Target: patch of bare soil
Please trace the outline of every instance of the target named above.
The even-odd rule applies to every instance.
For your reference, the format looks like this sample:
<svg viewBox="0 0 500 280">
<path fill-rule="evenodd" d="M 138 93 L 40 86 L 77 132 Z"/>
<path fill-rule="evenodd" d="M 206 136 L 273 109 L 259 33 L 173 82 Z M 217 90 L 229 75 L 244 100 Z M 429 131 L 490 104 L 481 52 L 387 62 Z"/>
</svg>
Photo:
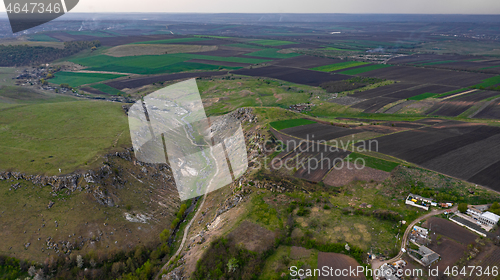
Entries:
<svg viewBox="0 0 500 280">
<path fill-rule="evenodd" d="M 305 258 L 309 258 L 310 255 L 312 251 L 308 249 L 302 247 L 292 246 L 291 249 L 290 253 L 290 257 L 295 260 Z"/>
<path fill-rule="evenodd" d="M 275 233 L 269 230 L 248 221 L 243 221 L 238 227 L 227 236 L 233 237 L 235 241 L 239 244 L 243 245 L 247 249 L 254 252 L 262 253 L 269 249 L 273 244 L 276 236 Z"/>
<path fill-rule="evenodd" d="M 441 102 L 439 100 L 430 98 L 431 99 L 421 100 L 423 101 L 413 103 L 406 107 L 400 110 L 399 113 L 423 113 L 429 109 L 434 105 L 439 102 Z"/>
<path fill-rule="evenodd" d="M 390 173 L 383 171 L 367 167 L 360 169 L 352 168 L 351 170 L 346 167 L 339 170 L 334 168 L 324 179 L 324 183 L 331 186 L 342 186 L 350 183 L 354 181 L 372 181 L 381 182 L 390 177 Z"/>
<path fill-rule="evenodd" d="M 322 267 L 326 266 L 333 269 L 333 271 L 339 269 L 341 270 L 346 269 L 349 271 L 352 269 L 356 270 L 356 267 L 359 265 L 356 260 L 346 255 L 334 253 L 329 253 L 319 252 L 318 257 L 318 268 L 322 269 Z M 355 276 L 319 276 L 318 279 L 356 279 L 363 280 L 367 278 L 362 274 Z"/>
</svg>

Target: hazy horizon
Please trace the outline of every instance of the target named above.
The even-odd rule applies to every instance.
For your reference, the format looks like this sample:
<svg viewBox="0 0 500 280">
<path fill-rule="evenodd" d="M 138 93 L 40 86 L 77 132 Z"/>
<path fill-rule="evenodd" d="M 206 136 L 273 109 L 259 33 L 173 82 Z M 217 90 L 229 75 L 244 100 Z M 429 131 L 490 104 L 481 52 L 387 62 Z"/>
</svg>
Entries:
<svg viewBox="0 0 500 280">
<path fill-rule="evenodd" d="M 500 15 L 500 1 L 490 0 L 467 1 L 463 0 L 426 0 L 411 2 L 391 0 L 372 1 L 368 0 L 336 1 L 326 0 L 314 0 L 307 2 L 292 2 L 281 0 L 270 1 L 266 0 L 257 0 L 250 2 L 223 0 L 205 1 L 193 0 L 169 2 L 153 0 L 135 1 L 113 1 L 83 0 L 71 11 L 75 13 L 313 13 L 375 14 L 429 14 L 434 15 L 445 14 L 468 15 Z M 0 4 L 0 12 L 5 12 L 5 6 Z"/>
</svg>

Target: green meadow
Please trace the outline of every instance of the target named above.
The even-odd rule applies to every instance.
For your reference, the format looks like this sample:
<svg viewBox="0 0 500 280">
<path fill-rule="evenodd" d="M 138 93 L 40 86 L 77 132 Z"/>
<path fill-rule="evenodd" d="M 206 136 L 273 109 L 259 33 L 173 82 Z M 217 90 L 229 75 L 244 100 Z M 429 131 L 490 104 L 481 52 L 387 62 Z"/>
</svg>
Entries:
<svg viewBox="0 0 500 280">
<path fill-rule="evenodd" d="M 238 67 L 230 67 L 218 65 L 217 62 L 233 62 L 254 64 L 266 62 L 269 60 L 260 59 L 231 57 L 220 57 L 204 55 L 190 54 L 167 54 L 163 55 L 149 55 L 137 56 L 115 57 L 104 55 L 99 55 L 88 57 L 71 59 L 70 61 L 84 66 L 91 67 L 86 70 L 97 71 L 102 71 L 122 73 L 145 74 L 152 74 L 171 73 L 198 70 L 216 70 L 220 68 L 229 69 L 238 69 Z M 213 61 L 213 64 L 207 64 L 187 62 L 192 59 L 203 59 Z"/>
<path fill-rule="evenodd" d="M 127 118 L 122 109 L 122 104 L 118 103 L 97 101 L 74 101 L 68 102 L 37 104 L 13 107 L 0 111 L 0 169 L 26 172 L 32 174 L 44 174 L 53 175 L 59 173 L 59 167 L 64 172 L 71 172 L 80 167 L 90 168 L 100 159 L 99 155 L 108 151 L 113 147 L 130 143 Z"/>
<path fill-rule="evenodd" d="M 250 41 L 250 43 L 252 43 L 267 46 L 277 46 L 293 44 L 297 44 L 297 43 L 289 41 L 275 40 L 256 40 L 254 41 Z"/>
<path fill-rule="evenodd" d="M 123 92 L 117 89 L 112 87 L 105 84 L 100 83 L 100 84 L 91 85 L 90 87 L 98 90 L 105 93 L 112 95 L 118 95 L 123 94 Z"/>
<path fill-rule="evenodd" d="M 325 72 L 329 72 L 336 71 L 348 68 L 359 66 L 368 64 L 370 64 L 366 62 L 352 61 L 348 61 L 346 62 L 342 62 L 329 65 L 322 66 L 313 68 L 311 70 L 321 71 Z"/>
<path fill-rule="evenodd" d="M 123 77 L 124 75 L 111 74 L 91 73 L 64 72 L 58 72 L 53 79 L 47 80 L 51 83 L 59 85 L 62 84 L 68 84 L 73 87 L 78 87 L 82 85 L 87 84 L 95 83 L 116 78 Z"/>
<path fill-rule="evenodd" d="M 372 65 L 364 67 L 348 70 L 339 73 L 341 74 L 350 75 L 354 75 L 361 74 L 367 72 L 384 68 L 389 67 L 393 66 L 392 65 L 382 64 L 374 64 L 376 65 Z"/>
<path fill-rule="evenodd" d="M 289 119 L 291 120 L 286 120 L 271 122 L 270 125 L 277 130 L 282 130 L 288 128 L 299 126 L 316 123 L 316 122 L 311 120 L 305 119 Z"/>
<path fill-rule="evenodd" d="M 300 56 L 300 54 L 294 53 L 278 53 L 279 49 L 275 49 L 269 48 L 270 49 L 265 49 L 250 53 L 244 55 L 259 57 L 270 58 L 279 58 L 281 59 L 294 57 L 296 56 Z"/>
</svg>

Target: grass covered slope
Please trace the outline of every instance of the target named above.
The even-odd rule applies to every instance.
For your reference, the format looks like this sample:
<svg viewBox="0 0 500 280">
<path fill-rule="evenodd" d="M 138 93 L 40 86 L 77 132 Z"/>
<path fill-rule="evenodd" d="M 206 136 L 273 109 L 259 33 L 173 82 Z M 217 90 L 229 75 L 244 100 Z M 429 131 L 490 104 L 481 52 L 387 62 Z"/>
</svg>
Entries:
<svg viewBox="0 0 500 280">
<path fill-rule="evenodd" d="M 270 125 L 274 128 L 278 130 L 282 130 L 288 128 L 299 126 L 316 123 L 314 121 L 306 119 L 290 119 L 292 120 L 288 120 L 271 122 Z"/>
<path fill-rule="evenodd" d="M 99 158 L 99 154 L 104 153 L 117 144 L 125 144 L 129 142 L 127 117 L 123 112 L 120 104 L 108 102 L 80 101 L 76 102 L 66 102 L 21 106 L 0 111 L 0 169 L 20 171 L 33 174 L 59 174 L 59 168 L 65 173 L 71 172 L 81 166 L 89 165 L 87 169 Z"/>
</svg>

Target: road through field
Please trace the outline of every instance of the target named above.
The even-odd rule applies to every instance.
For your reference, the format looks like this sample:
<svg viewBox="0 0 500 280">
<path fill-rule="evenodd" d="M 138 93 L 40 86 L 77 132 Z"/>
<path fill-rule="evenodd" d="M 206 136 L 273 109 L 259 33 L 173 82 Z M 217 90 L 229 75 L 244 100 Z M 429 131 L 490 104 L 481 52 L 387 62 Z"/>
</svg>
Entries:
<svg viewBox="0 0 500 280">
<path fill-rule="evenodd" d="M 383 264 L 386 263 L 392 263 L 403 257 L 403 253 L 402 249 L 406 247 L 406 243 L 409 235 L 413 227 L 419 222 L 423 220 L 433 216 L 442 214 L 446 211 L 449 210 L 456 211 L 458 208 L 458 206 L 454 206 L 453 208 L 442 210 L 433 210 L 427 214 L 424 215 L 418 218 L 411 223 L 407 228 L 404 233 L 401 245 L 401 249 L 399 251 L 398 255 L 391 259 L 386 261 L 374 260 L 372 262 L 372 270 L 375 271 Z"/>
</svg>

